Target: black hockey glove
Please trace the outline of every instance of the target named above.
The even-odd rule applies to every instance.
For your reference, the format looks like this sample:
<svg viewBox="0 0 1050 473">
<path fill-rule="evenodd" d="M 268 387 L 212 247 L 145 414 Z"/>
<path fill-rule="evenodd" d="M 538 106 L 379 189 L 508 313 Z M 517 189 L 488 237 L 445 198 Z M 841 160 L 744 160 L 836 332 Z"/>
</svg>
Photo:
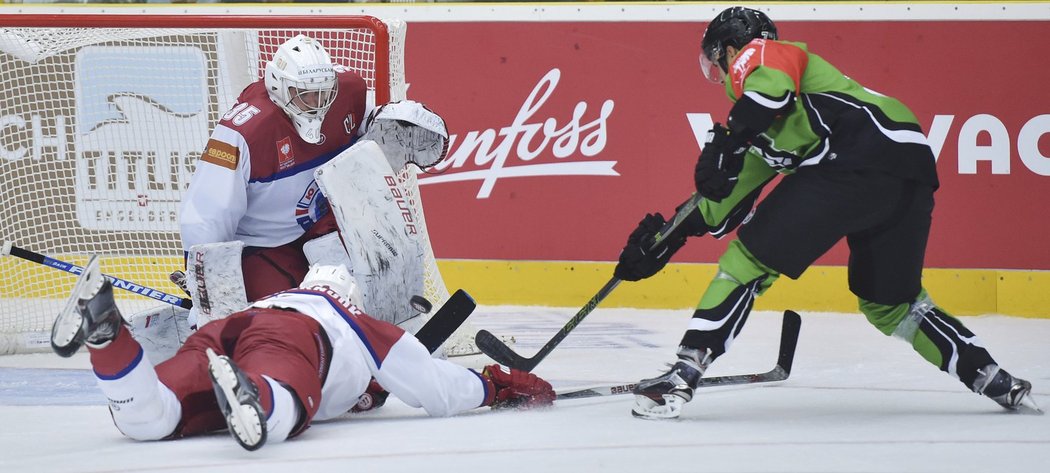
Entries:
<svg viewBox="0 0 1050 473">
<path fill-rule="evenodd" d="M 665 238 L 656 248 L 652 248 L 655 237 L 666 222 L 660 213 L 646 215 L 640 222 L 637 228 L 630 234 L 626 244 L 621 253 L 614 273 L 617 278 L 626 281 L 636 281 L 653 276 L 664 267 L 676 251 L 684 245 L 686 240 L 686 233 L 681 226 Z"/>
<path fill-rule="evenodd" d="M 729 130 L 719 123 L 715 123 L 708 135 L 706 143 L 695 167 L 694 180 L 697 191 L 704 197 L 715 202 L 719 202 L 730 195 L 743 168 L 744 158 L 749 146 L 746 141 L 738 142 L 732 138 Z"/>
</svg>

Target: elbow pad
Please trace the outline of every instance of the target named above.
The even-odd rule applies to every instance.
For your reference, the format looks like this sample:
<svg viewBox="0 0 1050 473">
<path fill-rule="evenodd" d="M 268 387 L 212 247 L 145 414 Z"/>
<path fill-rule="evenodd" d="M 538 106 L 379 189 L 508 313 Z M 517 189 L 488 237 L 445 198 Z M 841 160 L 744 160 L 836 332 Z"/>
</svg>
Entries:
<svg viewBox="0 0 1050 473">
<path fill-rule="evenodd" d="M 756 92 L 748 91 L 736 102 L 730 111 L 727 123 L 734 143 L 750 142 L 752 138 L 767 130 L 775 119 L 790 112 L 795 105 L 795 95 L 794 91 L 789 91 L 779 98 L 770 98 Z"/>
</svg>

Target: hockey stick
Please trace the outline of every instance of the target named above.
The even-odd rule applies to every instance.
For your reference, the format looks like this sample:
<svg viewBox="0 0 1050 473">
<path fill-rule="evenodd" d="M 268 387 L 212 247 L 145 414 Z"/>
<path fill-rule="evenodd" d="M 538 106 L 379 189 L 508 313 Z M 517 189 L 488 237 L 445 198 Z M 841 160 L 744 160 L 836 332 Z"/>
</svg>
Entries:
<svg viewBox="0 0 1050 473">
<path fill-rule="evenodd" d="M 52 258 L 35 252 L 14 246 L 11 242 L 4 241 L 0 252 L 0 256 L 9 255 L 67 272 L 79 276 L 85 268 L 77 265 Z M 117 288 L 155 299 L 162 302 L 187 309 L 192 308 L 192 301 L 187 299 L 109 275 L 102 275 L 107 279 Z"/>
<path fill-rule="evenodd" d="M 788 379 L 791 371 L 801 323 L 801 318 L 795 311 L 787 310 L 784 315 L 777 363 L 772 370 L 763 373 L 739 375 L 718 376 L 700 379 L 697 388 L 748 384 L 782 381 Z M 557 400 L 628 394 L 632 392 L 638 383 L 627 383 L 615 385 L 595 387 L 558 393 Z"/>
<path fill-rule="evenodd" d="M 614 276 L 564 325 L 562 329 L 531 358 L 525 358 L 515 352 L 490 332 L 484 329 L 479 331 L 475 337 L 475 343 L 482 352 L 500 364 L 523 371 L 529 372 L 566 338 L 571 331 L 605 299 L 619 284 L 621 280 Z M 686 218 L 690 213 L 694 212 L 701 197 L 698 193 L 694 193 L 685 203 L 681 205 L 673 218 L 663 226 L 655 237 L 650 251 L 654 250 L 661 245 L 666 236 L 673 232 Z"/>
<path fill-rule="evenodd" d="M 476 301 L 465 291 L 459 288 L 415 334 L 416 338 L 420 340 L 430 353 L 436 352 L 453 334 L 476 308 Z"/>
</svg>

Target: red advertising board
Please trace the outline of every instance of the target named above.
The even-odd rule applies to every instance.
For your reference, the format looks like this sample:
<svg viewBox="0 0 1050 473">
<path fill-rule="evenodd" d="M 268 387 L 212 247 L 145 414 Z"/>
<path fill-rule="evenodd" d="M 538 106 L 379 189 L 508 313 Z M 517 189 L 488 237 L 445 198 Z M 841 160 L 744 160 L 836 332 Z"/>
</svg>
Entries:
<svg viewBox="0 0 1050 473">
<path fill-rule="evenodd" d="M 409 30 L 406 59 L 410 98 L 423 101 L 445 117 L 454 136 L 442 174 L 421 179 L 433 246 L 439 258 L 596 261 L 614 261 L 627 235 L 646 212 L 669 213 L 692 192 L 692 169 L 699 151 L 698 140 L 712 120 L 722 121 L 730 105 L 720 86 L 706 82 L 698 68 L 699 39 L 706 24 L 678 22 L 451 22 L 413 24 Z M 1050 269 L 1050 256 L 1044 237 L 1050 228 L 1044 207 L 1050 199 L 1050 99 L 1045 81 L 1050 77 L 1050 62 L 1043 60 L 1050 22 L 992 21 L 931 22 L 927 21 L 859 22 L 779 22 L 781 38 L 800 41 L 869 88 L 904 100 L 920 119 L 936 152 L 941 180 L 926 266 L 957 268 Z M 707 238 L 688 244 L 675 261 L 715 262 L 726 242 Z M 846 250 L 841 244 L 817 264 L 845 264 Z"/>
</svg>

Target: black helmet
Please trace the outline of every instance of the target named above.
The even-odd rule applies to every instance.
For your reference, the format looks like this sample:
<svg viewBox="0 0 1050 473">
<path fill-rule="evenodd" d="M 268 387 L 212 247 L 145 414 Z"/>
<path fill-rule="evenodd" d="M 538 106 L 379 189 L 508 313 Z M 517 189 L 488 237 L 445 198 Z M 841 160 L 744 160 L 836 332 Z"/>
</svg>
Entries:
<svg viewBox="0 0 1050 473">
<path fill-rule="evenodd" d="M 716 65 L 723 71 L 728 70 L 726 48 L 732 46 L 739 50 L 755 38 L 772 39 L 777 39 L 777 29 L 772 20 L 764 12 L 744 7 L 731 7 L 718 14 L 708 25 L 703 36 L 702 43 L 701 63 L 706 78 L 714 80 L 711 69 Z M 717 82 L 721 82 L 720 73 L 718 76 Z"/>
</svg>

